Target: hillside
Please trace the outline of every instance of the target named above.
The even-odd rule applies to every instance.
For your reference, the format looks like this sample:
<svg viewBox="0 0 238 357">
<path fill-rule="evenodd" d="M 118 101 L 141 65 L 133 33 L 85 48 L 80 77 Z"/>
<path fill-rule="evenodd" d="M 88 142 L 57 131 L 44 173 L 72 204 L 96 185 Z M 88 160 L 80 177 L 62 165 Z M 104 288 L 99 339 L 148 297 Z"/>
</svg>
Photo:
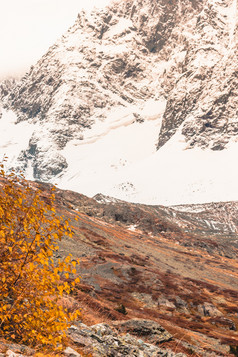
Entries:
<svg viewBox="0 0 238 357">
<path fill-rule="evenodd" d="M 63 240 L 58 253 L 59 258 L 69 253 L 76 257 L 80 257 L 80 266 L 79 270 L 82 280 L 74 297 L 81 305 L 83 322 L 89 325 L 104 322 L 115 328 L 120 328 L 120 321 L 137 318 L 156 321 L 174 337 L 161 345 L 161 347 L 189 355 L 193 353 L 197 356 L 229 356 L 230 346 L 238 346 L 237 322 L 238 270 L 237 260 L 238 248 L 237 202 L 232 202 L 209 205 L 174 207 L 135 205 L 100 195 L 92 199 L 74 192 L 56 189 L 57 211 L 73 221 L 74 236 L 73 240 Z M 47 196 L 48 185 L 40 184 L 43 194 Z M 72 220 L 75 215 L 80 219 L 76 223 Z M 85 343 L 86 350 L 90 347 Z"/>
</svg>

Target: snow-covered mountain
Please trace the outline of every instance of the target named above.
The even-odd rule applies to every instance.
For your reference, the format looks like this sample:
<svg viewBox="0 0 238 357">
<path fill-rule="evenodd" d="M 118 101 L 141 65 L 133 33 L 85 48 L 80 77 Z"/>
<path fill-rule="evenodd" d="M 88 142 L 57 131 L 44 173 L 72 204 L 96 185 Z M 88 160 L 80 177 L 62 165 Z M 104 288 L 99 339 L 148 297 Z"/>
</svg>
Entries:
<svg viewBox="0 0 238 357">
<path fill-rule="evenodd" d="M 92 195 L 99 192 L 130 201 L 154 204 L 172 204 L 238 200 L 238 170 L 237 166 L 238 148 L 238 93 L 237 64 L 238 57 L 237 0 L 128 0 L 121 2 L 115 2 L 105 9 L 94 11 L 90 14 L 80 13 L 75 23 L 18 83 L 2 83 L 0 89 L 2 100 L 0 127 L 0 155 L 8 155 L 8 164 L 24 171 L 27 178 L 55 182 L 61 187 Z"/>
</svg>

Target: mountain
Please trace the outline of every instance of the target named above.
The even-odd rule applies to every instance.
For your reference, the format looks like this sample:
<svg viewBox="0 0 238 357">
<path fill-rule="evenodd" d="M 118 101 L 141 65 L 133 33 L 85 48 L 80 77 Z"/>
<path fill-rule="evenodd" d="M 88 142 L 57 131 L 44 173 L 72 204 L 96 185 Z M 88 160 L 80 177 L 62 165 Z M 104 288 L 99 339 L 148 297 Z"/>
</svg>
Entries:
<svg viewBox="0 0 238 357">
<path fill-rule="evenodd" d="M 18 83 L 1 83 L 2 113 L 0 121 L 0 153 L 8 155 L 8 165 L 24 171 L 27 178 L 57 183 L 61 187 L 84 193 L 91 196 L 99 192 L 129 201 L 154 204 L 172 204 L 238 200 L 237 182 L 238 178 L 237 161 L 238 146 L 237 93 L 238 84 L 237 75 L 238 40 L 237 27 L 237 0 L 159 0 L 128 0 L 113 3 L 105 9 L 95 10 L 90 14 L 83 12 L 79 14 L 75 23 L 26 74 Z"/>
</svg>

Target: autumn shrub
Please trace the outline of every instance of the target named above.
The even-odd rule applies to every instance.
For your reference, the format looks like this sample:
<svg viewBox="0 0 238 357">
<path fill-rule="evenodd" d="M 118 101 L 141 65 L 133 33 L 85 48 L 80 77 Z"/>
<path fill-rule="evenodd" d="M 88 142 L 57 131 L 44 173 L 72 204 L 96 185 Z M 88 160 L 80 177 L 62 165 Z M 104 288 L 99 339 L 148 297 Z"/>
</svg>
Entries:
<svg viewBox="0 0 238 357">
<path fill-rule="evenodd" d="M 73 236 L 68 222 L 56 214 L 54 207 L 54 188 L 44 200 L 39 190 L 33 187 L 22 178 L 18 178 L 14 173 L 6 174 L 3 165 L 0 165 L 0 333 L 2 337 L 34 346 L 39 344 L 47 346 L 61 346 L 67 328 L 70 322 L 78 316 L 78 311 L 70 313 L 58 303 L 63 295 L 70 293 L 80 278 L 74 279 L 77 263 L 70 255 L 63 259 L 57 259 L 55 253 L 58 249 L 58 242 L 64 236 Z"/>
</svg>

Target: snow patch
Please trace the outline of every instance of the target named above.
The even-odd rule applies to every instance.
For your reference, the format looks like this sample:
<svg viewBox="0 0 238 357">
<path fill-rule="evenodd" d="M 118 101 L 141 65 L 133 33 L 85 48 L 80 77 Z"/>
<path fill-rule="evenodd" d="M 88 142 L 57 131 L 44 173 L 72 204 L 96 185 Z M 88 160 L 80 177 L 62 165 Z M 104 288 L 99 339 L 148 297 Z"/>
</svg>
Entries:
<svg viewBox="0 0 238 357">
<path fill-rule="evenodd" d="M 151 101 L 141 108 L 133 107 L 126 108 L 120 107 L 109 112 L 107 117 L 93 125 L 91 129 L 86 129 L 83 133 L 84 140 L 74 140 L 68 143 L 61 153 L 66 158 L 68 165 L 67 171 L 63 177 L 57 181 L 59 187 L 66 188 L 87 194 L 91 196 L 101 192 L 107 195 L 107 187 L 110 187 L 112 183 L 116 183 L 118 174 L 126 167 L 130 166 L 148 157 L 154 152 L 156 152 L 156 145 L 161 124 L 163 112 L 165 108 L 165 101 Z M 134 108 L 135 114 L 131 114 Z M 120 184 L 124 183 L 123 179 Z M 138 114 L 140 119 L 138 122 Z"/>
<path fill-rule="evenodd" d="M 135 231 L 136 231 L 137 226 L 135 225 L 130 225 L 127 229 L 130 231 L 134 232 Z"/>
<path fill-rule="evenodd" d="M 131 20 L 129 19 L 124 18 L 120 18 L 118 22 L 113 26 L 111 26 L 109 31 L 108 31 L 104 34 L 103 39 L 112 38 L 112 37 L 121 35 L 123 33 L 131 27 L 133 27 L 133 24 Z"/>
<path fill-rule="evenodd" d="M 153 109 L 152 102 L 141 110 L 141 116 L 146 121 L 137 123 L 134 117 L 124 108 L 110 113 L 106 119 L 99 124 L 95 124 L 92 129 L 84 132 L 85 139 L 68 143 L 62 153 L 67 160 L 69 167 L 63 178 L 58 181 L 59 187 L 70 189 L 92 196 L 99 192 L 124 200 L 149 204 L 160 204 L 169 205 L 198 203 L 233 200 L 238 198 L 237 182 L 238 178 L 237 162 L 238 148 L 238 143 L 232 142 L 225 150 L 217 152 L 212 150 L 192 149 L 186 149 L 186 143 L 180 129 L 160 150 L 156 151 L 157 134 L 161 124 L 161 113 L 157 116 L 148 114 L 154 114 L 159 107 L 158 103 L 154 103 L 154 113 L 148 109 Z"/>
<path fill-rule="evenodd" d="M 2 160 L 4 156 L 7 156 L 7 166 L 11 166 L 14 165 L 21 151 L 27 149 L 29 142 L 33 132 L 36 128 L 36 125 L 27 122 L 23 122 L 17 123 L 17 118 L 16 114 L 12 111 L 8 111 L 4 109 L 2 111 L 2 116 L 0 120 L 0 160 Z"/>
</svg>

